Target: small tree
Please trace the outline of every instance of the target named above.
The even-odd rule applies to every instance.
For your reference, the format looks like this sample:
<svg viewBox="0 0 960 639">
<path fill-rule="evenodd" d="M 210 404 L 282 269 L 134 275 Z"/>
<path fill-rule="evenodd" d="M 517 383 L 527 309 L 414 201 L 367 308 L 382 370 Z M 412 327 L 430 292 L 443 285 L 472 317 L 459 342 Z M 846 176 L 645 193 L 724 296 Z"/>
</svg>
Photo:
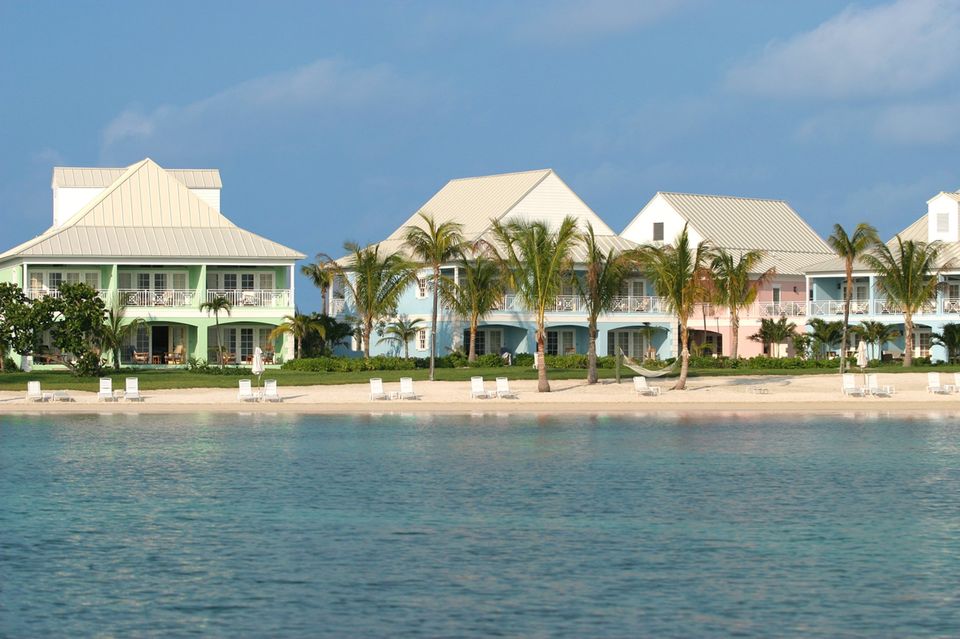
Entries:
<svg viewBox="0 0 960 639">
<path fill-rule="evenodd" d="M 714 301 L 720 306 L 728 308 L 730 312 L 731 342 L 730 358 L 738 358 L 739 325 L 740 311 L 751 304 L 756 300 L 759 288 L 775 275 L 775 268 L 770 268 L 759 274 L 756 279 L 751 279 L 751 273 L 756 271 L 765 255 L 764 251 L 754 250 L 743 252 L 737 257 L 724 249 L 719 249 L 712 260 L 713 282 L 712 288 Z"/>
<path fill-rule="evenodd" d="M 319 334 L 322 338 L 325 334 L 325 327 L 311 315 L 305 315 L 297 312 L 292 316 L 287 314 L 283 318 L 283 322 L 271 331 L 268 338 L 271 342 L 288 334 L 295 338 L 296 358 L 299 359 L 302 357 L 302 346 L 305 339 L 312 334 Z"/>
<path fill-rule="evenodd" d="M 328 263 L 324 258 L 322 254 L 319 254 L 315 262 L 301 266 L 301 273 L 310 279 L 313 285 L 320 290 L 322 298 L 322 315 L 328 315 L 328 292 L 333 283 L 335 275 L 335 271 L 329 268 Z"/>
<path fill-rule="evenodd" d="M 804 359 L 809 358 L 811 349 L 813 343 L 813 339 L 811 335 L 807 333 L 794 333 L 791 338 L 795 354 Z"/>
<path fill-rule="evenodd" d="M 13 320 L 17 315 L 17 308 L 27 304 L 28 300 L 20 287 L 14 283 L 0 283 L 0 372 L 4 371 L 5 361 L 8 350 L 14 339 L 17 327 Z"/>
<path fill-rule="evenodd" d="M 900 336 L 900 332 L 891 325 L 882 322 L 869 320 L 865 320 L 855 327 L 852 330 L 872 348 L 876 347 L 873 359 L 881 359 L 882 355 L 882 348 L 884 344 Z"/>
<path fill-rule="evenodd" d="M 213 313 L 215 317 L 217 341 L 217 352 L 221 370 L 224 366 L 224 353 L 222 343 L 222 333 L 219 321 L 220 313 L 225 313 L 228 317 L 231 313 L 232 303 L 224 296 L 217 295 L 213 299 L 202 303 L 199 308 L 201 312 Z"/>
<path fill-rule="evenodd" d="M 829 322 L 820 318 L 812 318 L 806 323 L 811 329 L 811 335 L 817 351 L 817 360 L 826 355 L 826 351 L 833 348 L 838 343 L 842 335 L 842 322 L 838 321 Z"/>
<path fill-rule="evenodd" d="M 482 254 L 478 254 L 471 258 L 462 254 L 459 263 L 459 280 L 455 282 L 449 279 L 441 279 L 441 296 L 444 302 L 458 317 L 468 320 L 469 327 L 468 362 L 476 361 L 476 338 L 479 322 L 497 307 L 503 298 L 504 290 L 498 265 Z"/>
<path fill-rule="evenodd" d="M 409 359 L 409 342 L 416 337 L 417 332 L 421 329 L 422 320 L 418 318 L 414 319 L 410 319 L 404 316 L 402 316 L 387 324 L 383 329 L 384 336 L 379 339 L 377 343 L 389 342 L 402 347 L 404 359 Z"/>
<path fill-rule="evenodd" d="M 795 333 L 797 327 L 795 323 L 789 321 L 786 316 L 782 316 L 778 319 L 766 318 L 761 319 L 761 326 L 757 333 L 750 336 L 750 339 L 762 343 L 768 355 L 775 358 L 780 355 L 773 352 L 772 346 L 782 344 L 788 342 Z"/>
<path fill-rule="evenodd" d="M 121 371 L 121 350 L 128 339 L 145 321 L 141 318 L 135 318 L 126 323 L 125 310 L 126 306 L 120 305 L 110 308 L 107 312 L 101 336 L 101 342 L 104 349 L 112 353 L 113 365 L 115 372 Z"/>
<path fill-rule="evenodd" d="M 960 324 L 954 323 L 947 323 L 943 325 L 941 332 L 932 334 L 932 343 L 944 346 L 947 351 L 947 361 L 951 363 L 955 361 L 960 355 Z"/>
<path fill-rule="evenodd" d="M 103 301 L 96 290 L 85 284 L 62 283 L 60 287 L 60 299 L 49 298 L 55 313 L 55 321 L 52 327 L 52 342 L 63 353 L 73 354 L 73 359 L 64 358 L 64 363 L 75 375 L 99 375 L 102 369 L 101 347 L 107 313 Z"/>
</svg>

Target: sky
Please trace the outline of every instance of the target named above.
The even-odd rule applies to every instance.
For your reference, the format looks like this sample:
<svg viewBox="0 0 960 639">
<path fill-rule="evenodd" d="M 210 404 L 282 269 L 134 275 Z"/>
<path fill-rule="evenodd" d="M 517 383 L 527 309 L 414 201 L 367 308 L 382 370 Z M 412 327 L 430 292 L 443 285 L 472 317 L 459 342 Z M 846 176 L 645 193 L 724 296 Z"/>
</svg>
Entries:
<svg viewBox="0 0 960 639">
<path fill-rule="evenodd" d="M 785 199 L 824 237 L 836 221 L 848 227 L 867 220 L 889 237 L 926 212 L 926 200 L 942 190 L 959 190 L 960 85 L 960 0 L 838 1 L 818 0 L 587 0 L 451 2 L 205 2 L 36 1 L 0 2 L 0 250 L 42 233 L 52 222 L 51 170 L 60 166 L 125 166 L 149 156 L 166 168 L 219 168 L 223 179 L 222 210 L 234 223 L 312 256 L 319 252 L 339 255 L 344 240 L 368 243 L 385 238 L 451 178 L 551 167 L 613 228 L 619 232 L 658 190 Z M 298 303 L 303 311 L 319 309 L 319 297 L 302 277 L 297 284 Z"/>
</svg>

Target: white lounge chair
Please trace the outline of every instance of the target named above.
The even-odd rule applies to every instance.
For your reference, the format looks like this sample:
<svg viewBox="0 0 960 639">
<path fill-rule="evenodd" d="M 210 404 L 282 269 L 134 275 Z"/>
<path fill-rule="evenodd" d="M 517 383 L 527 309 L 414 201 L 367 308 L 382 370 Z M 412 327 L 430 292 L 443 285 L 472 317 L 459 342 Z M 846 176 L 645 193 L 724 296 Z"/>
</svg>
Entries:
<svg viewBox="0 0 960 639">
<path fill-rule="evenodd" d="M 880 385 L 876 374 L 867 374 L 867 393 L 877 397 L 891 397 L 895 392 L 895 387 L 888 385 Z"/>
<path fill-rule="evenodd" d="M 42 402 L 47 400 L 48 396 L 44 395 L 41 389 L 41 383 L 38 381 L 28 381 L 28 385 L 26 399 L 30 401 L 37 401 Z"/>
<path fill-rule="evenodd" d="M 480 398 L 485 399 L 491 397 L 491 393 L 484 388 L 483 376 L 473 376 L 471 379 L 471 398 Z"/>
<path fill-rule="evenodd" d="M 653 396 L 659 396 L 661 391 L 660 387 L 654 386 L 649 386 L 645 377 L 641 376 L 633 376 L 634 390 L 638 395 Z"/>
<path fill-rule="evenodd" d="M 855 376 L 854 374 L 846 373 L 842 375 L 842 391 L 843 395 L 848 396 L 865 397 L 865 389 L 856 385 Z"/>
<path fill-rule="evenodd" d="M 99 381 L 98 401 L 115 401 L 115 398 L 113 394 L 112 379 L 110 378 L 101 378 Z"/>
<path fill-rule="evenodd" d="M 950 389 L 954 393 L 960 392 L 960 373 L 954 373 L 954 383 L 946 385 L 946 388 Z"/>
<path fill-rule="evenodd" d="M 281 402 L 282 400 L 278 393 L 277 379 L 268 379 L 264 381 L 264 385 L 263 400 L 273 402 Z"/>
<path fill-rule="evenodd" d="M 928 375 L 927 391 L 932 393 L 941 394 L 950 394 L 952 389 L 948 386 L 941 385 L 940 372 L 929 372 Z"/>
<path fill-rule="evenodd" d="M 52 401 L 72 402 L 73 399 L 66 390 L 57 390 L 52 393 Z"/>
<path fill-rule="evenodd" d="M 243 379 L 239 381 L 238 401 L 257 401 L 252 389 L 251 379 Z"/>
<path fill-rule="evenodd" d="M 507 377 L 496 377 L 496 394 L 498 398 L 518 398 L 517 394 L 511 391 L 509 385 L 509 381 Z"/>
<path fill-rule="evenodd" d="M 412 378 L 408 377 L 402 377 L 400 380 L 400 389 L 398 397 L 401 399 L 419 399 L 419 397 L 414 391 Z"/>
<path fill-rule="evenodd" d="M 370 386 L 370 400 L 387 400 L 391 399 L 390 395 L 384 391 L 382 379 L 380 378 L 372 378 L 369 380 Z"/>
<path fill-rule="evenodd" d="M 129 377 L 125 379 L 125 392 L 124 397 L 126 401 L 143 401 L 143 398 L 139 391 L 138 377 Z"/>
</svg>

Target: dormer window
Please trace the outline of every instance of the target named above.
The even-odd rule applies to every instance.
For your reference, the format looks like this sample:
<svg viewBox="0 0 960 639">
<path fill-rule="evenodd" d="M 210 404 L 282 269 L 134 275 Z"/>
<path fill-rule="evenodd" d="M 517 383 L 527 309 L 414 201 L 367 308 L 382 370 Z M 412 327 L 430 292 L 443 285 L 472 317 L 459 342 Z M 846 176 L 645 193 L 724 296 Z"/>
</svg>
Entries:
<svg viewBox="0 0 960 639">
<path fill-rule="evenodd" d="M 653 222 L 653 241 L 664 241 L 664 222 Z"/>
<path fill-rule="evenodd" d="M 942 212 L 937 214 L 936 219 L 936 224 L 937 232 L 945 234 L 949 232 L 950 228 L 949 221 L 949 213 Z"/>
</svg>

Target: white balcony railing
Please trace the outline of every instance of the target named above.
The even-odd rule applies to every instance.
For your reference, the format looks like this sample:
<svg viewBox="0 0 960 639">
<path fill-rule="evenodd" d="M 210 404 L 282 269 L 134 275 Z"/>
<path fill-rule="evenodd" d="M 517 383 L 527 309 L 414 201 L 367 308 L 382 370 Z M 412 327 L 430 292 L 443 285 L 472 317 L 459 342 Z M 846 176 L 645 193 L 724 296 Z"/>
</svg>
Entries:
<svg viewBox="0 0 960 639">
<path fill-rule="evenodd" d="M 943 313 L 960 313 L 960 298 L 945 298 L 943 301 Z"/>
<path fill-rule="evenodd" d="M 291 300 L 290 289 L 272 289 L 238 290 L 212 289 L 207 291 L 207 300 L 212 301 L 219 297 L 225 298 L 235 307 L 289 307 Z"/>
<path fill-rule="evenodd" d="M 56 299 L 60 299 L 62 296 L 60 289 L 51 289 L 43 287 L 42 287 L 24 289 L 24 293 L 28 299 L 35 300 L 50 297 Z M 106 292 L 98 289 L 98 295 L 101 299 L 105 299 Z"/>
<path fill-rule="evenodd" d="M 132 307 L 185 307 L 194 306 L 196 299 L 196 294 L 194 290 L 179 290 L 175 289 L 159 290 L 133 289 L 119 289 L 118 298 L 121 305 Z"/>
<path fill-rule="evenodd" d="M 783 316 L 792 317 L 802 317 L 807 315 L 808 309 L 806 302 L 758 302 L 756 305 L 756 312 L 759 317 L 779 317 Z"/>
<path fill-rule="evenodd" d="M 663 298 L 650 296 L 622 296 L 614 298 L 611 312 L 618 313 L 663 313 L 667 312 L 666 305 Z"/>
</svg>

